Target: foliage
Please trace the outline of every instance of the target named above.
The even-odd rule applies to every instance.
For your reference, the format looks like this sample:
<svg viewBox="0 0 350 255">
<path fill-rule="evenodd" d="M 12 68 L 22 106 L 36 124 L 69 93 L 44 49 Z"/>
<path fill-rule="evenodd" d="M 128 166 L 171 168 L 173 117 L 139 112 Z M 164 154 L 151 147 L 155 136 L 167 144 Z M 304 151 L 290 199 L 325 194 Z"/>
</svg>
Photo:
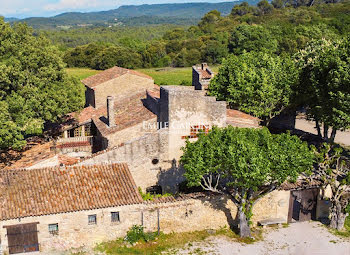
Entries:
<svg viewBox="0 0 350 255">
<path fill-rule="evenodd" d="M 0 18 L 0 100 L 3 111 L 0 117 L 3 124 L 0 133 L 0 149 L 9 149 L 7 148 L 20 149 L 25 144 L 24 139 L 27 136 L 41 133 L 43 128 L 43 124 L 48 121 L 56 121 L 64 114 L 80 109 L 84 104 L 84 87 L 76 79 L 68 77 L 64 69 L 64 64 L 57 49 L 50 44 L 48 40 L 41 36 L 36 37 L 32 35 L 33 31 L 25 25 L 19 24 L 12 27 Z"/>
<path fill-rule="evenodd" d="M 140 187 L 139 186 L 138 190 L 143 200 L 147 201 L 152 200 L 155 198 L 168 197 L 173 196 L 169 193 L 161 194 L 154 194 L 148 193 L 144 193 Z"/>
<path fill-rule="evenodd" d="M 157 233 L 150 233 L 152 232 L 146 233 L 144 231 L 144 227 L 140 225 L 133 225 L 129 231 L 128 231 L 124 240 L 130 243 L 131 244 L 133 244 L 139 241 L 149 242 L 154 240 Z"/>
<path fill-rule="evenodd" d="M 243 239 L 236 235 L 231 229 L 227 228 L 221 228 L 213 233 L 212 231 L 202 230 L 204 231 L 199 231 L 176 233 L 174 232 L 167 234 L 160 233 L 153 242 L 145 242 L 141 240 L 132 246 L 126 245 L 124 240 L 122 238 L 112 241 L 99 244 L 96 248 L 97 252 L 102 252 L 108 254 L 162 254 L 166 253 L 175 254 L 177 250 L 183 248 L 186 244 L 190 243 L 203 241 L 207 238 L 211 236 L 225 236 L 236 241 L 247 243 L 251 243 L 253 239 Z M 254 231 L 255 240 L 261 240 L 261 232 L 257 231 Z"/>
<path fill-rule="evenodd" d="M 241 236 L 250 236 L 250 231 L 248 225 L 254 203 L 261 197 L 277 188 L 285 181 L 292 181 L 296 179 L 301 172 L 311 169 L 314 155 L 307 145 L 298 138 L 289 134 L 273 135 L 265 128 L 261 129 L 241 129 L 230 126 L 222 129 L 214 127 L 207 135 L 200 135 L 198 140 L 192 143 L 188 141 L 183 149 L 184 153 L 180 160 L 185 169 L 185 176 L 188 182 L 189 186 L 196 186 L 200 185 L 203 189 L 219 193 L 228 195 L 239 209 L 240 228 Z"/>
<path fill-rule="evenodd" d="M 306 49 L 300 52 L 297 57 L 299 65 L 301 69 L 300 76 L 300 84 L 298 90 L 299 98 L 303 99 L 302 103 L 308 107 L 308 117 L 316 121 L 318 129 L 319 136 L 321 136 L 320 124 L 324 124 L 324 129 L 323 138 L 328 139 L 328 128 L 332 126 L 332 132 L 330 140 L 334 141 L 335 135 L 337 130 L 344 130 L 350 127 L 350 37 L 341 41 L 331 41 L 323 39 L 311 42 Z"/>
<path fill-rule="evenodd" d="M 331 201 L 330 216 L 331 220 L 330 225 L 331 228 L 336 229 L 340 231 L 344 229 L 344 224 L 349 212 L 350 190 L 350 169 L 348 159 L 342 155 L 343 151 L 342 148 L 332 147 L 328 144 L 324 144 L 319 151 L 315 151 L 317 158 L 318 166 L 309 178 L 321 182 L 325 189 L 328 185 L 331 189 L 332 193 Z"/>
<path fill-rule="evenodd" d="M 272 56 L 265 53 L 244 53 L 239 56 L 231 56 L 223 61 L 223 65 L 220 67 L 218 75 L 212 81 L 209 87 L 209 91 L 210 95 L 216 96 L 218 100 L 224 100 L 228 102 L 231 108 L 235 108 L 263 119 L 268 124 L 269 120 L 280 113 L 289 103 L 293 87 L 297 81 L 295 73 L 297 72 L 293 62 L 287 57 Z"/>
<path fill-rule="evenodd" d="M 323 38 L 330 39 L 340 39 L 350 32 L 350 18 L 348 14 L 350 7 L 350 3 L 324 4 L 318 4 L 309 8 L 301 7 L 295 8 L 283 1 L 281 2 L 273 1 L 274 7 L 266 1 L 260 1 L 257 6 L 237 2 L 232 11 L 231 15 L 226 16 L 218 11 L 211 11 L 202 17 L 197 26 L 155 25 L 136 27 L 125 26 L 97 27 L 86 27 L 42 32 L 47 36 L 65 52 L 65 60 L 70 67 L 97 67 L 101 69 L 114 63 L 118 63 L 121 67 L 148 68 L 153 67 L 180 67 L 189 66 L 202 61 L 211 64 L 219 63 L 230 53 L 241 54 L 245 51 L 254 51 L 272 53 L 280 55 L 291 55 L 306 47 L 309 41 Z M 132 63 L 125 57 L 118 58 L 110 53 L 115 50 L 114 46 L 122 52 L 130 52 L 136 60 Z M 99 60 L 99 63 L 92 63 L 92 59 Z M 68 49 L 75 46 L 77 49 Z"/>
<path fill-rule="evenodd" d="M 235 28 L 232 34 L 228 46 L 231 53 L 237 54 L 241 54 L 245 51 L 267 52 L 274 53 L 277 51 L 278 44 L 276 39 L 272 34 L 270 30 L 264 27 L 259 25 L 255 26 L 247 25 L 240 25 Z"/>
<path fill-rule="evenodd" d="M 236 2 L 231 14 L 227 16 L 219 9 L 209 12 L 202 17 L 197 26 L 153 25 L 138 27 L 121 26 L 103 27 L 93 27 L 55 31 L 45 31 L 44 33 L 65 52 L 65 60 L 70 67 L 97 67 L 101 69 L 114 63 L 124 67 L 144 68 L 157 67 L 185 67 L 201 62 L 207 62 L 211 64 L 219 64 L 229 53 L 241 54 L 245 51 L 254 51 L 270 53 L 281 55 L 291 55 L 306 47 L 307 43 L 314 39 L 340 39 L 350 32 L 350 17 L 348 13 L 350 9 L 350 3 L 320 4 L 307 8 L 303 7 L 274 7 L 266 1 L 260 1 L 257 6 Z M 115 48 L 119 48 L 121 52 L 129 52 L 137 60 L 130 64 L 129 59 L 123 57 L 119 58 L 110 54 Z M 99 60 L 99 63 L 92 63 L 92 59 Z M 68 49 L 75 46 L 77 49 Z M 253 1 L 255 5 L 258 1 Z"/>
</svg>

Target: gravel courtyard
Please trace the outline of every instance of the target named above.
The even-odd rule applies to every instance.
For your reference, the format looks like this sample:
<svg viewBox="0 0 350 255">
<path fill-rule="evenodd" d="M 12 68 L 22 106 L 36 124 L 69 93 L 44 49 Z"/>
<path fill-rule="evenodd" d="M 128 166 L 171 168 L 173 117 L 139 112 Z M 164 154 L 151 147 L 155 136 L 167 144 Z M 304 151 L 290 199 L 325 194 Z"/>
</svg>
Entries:
<svg viewBox="0 0 350 255">
<path fill-rule="evenodd" d="M 303 222 L 299 223 L 294 223 L 285 228 L 274 229 L 269 227 L 264 235 L 264 240 L 251 244 L 242 244 L 228 239 L 224 237 L 213 237 L 201 243 L 194 243 L 189 245 L 184 249 L 175 253 L 178 254 L 199 254 L 246 255 L 321 255 L 325 254 L 340 255 L 350 255 L 350 239 L 343 239 L 332 234 L 318 222 Z"/>
</svg>

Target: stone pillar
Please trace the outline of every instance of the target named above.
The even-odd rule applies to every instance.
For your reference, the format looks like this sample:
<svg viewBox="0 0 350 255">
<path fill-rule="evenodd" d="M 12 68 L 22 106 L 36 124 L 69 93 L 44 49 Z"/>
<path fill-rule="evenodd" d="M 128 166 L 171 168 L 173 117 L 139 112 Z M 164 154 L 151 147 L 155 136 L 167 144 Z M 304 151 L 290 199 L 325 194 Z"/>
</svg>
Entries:
<svg viewBox="0 0 350 255">
<path fill-rule="evenodd" d="M 66 129 L 63 134 L 63 138 L 68 138 L 68 131 Z"/>
<path fill-rule="evenodd" d="M 108 96 L 107 99 L 107 110 L 108 126 L 110 127 L 114 127 L 116 126 L 115 122 L 114 105 L 114 97 L 110 96 Z"/>
<path fill-rule="evenodd" d="M 85 125 L 82 125 L 81 134 L 82 137 L 85 137 Z"/>
</svg>

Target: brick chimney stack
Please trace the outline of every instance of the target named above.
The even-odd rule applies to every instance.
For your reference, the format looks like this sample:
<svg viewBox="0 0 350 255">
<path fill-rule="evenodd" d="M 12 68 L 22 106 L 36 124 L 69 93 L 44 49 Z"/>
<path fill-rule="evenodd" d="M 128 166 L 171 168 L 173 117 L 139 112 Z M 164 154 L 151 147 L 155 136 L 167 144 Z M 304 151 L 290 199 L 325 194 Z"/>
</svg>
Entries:
<svg viewBox="0 0 350 255">
<path fill-rule="evenodd" d="M 112 96 L 108 96 L 107 99 L 107 110 L 108 126 L 111 128 L 116 126 L 115 120 L 114 107 L 114 97 Z"/>
<path fill-rule="evenodd" d="M 204 70 L 206 70 L 208 68 L 208 64 L 206 63 L 202 63 L 201 65 L 201 69 Z"/>
</svg>

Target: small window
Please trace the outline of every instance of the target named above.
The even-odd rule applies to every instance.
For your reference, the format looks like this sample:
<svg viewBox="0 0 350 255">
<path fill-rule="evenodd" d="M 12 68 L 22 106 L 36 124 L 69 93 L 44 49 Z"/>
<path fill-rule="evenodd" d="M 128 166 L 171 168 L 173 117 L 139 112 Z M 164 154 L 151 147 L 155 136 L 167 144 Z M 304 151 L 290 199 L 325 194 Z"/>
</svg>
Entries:
<svg viewBox="0 0 350 255">
<path fill-rule="evenodd" d="M 120 222 L 120 217 L 119 212 L 111 212 L 111 222 Z"/>
<path fill-rule="evenodd" d="M 49 227 L 49 233 L 53 235 L 58 235 L 58 225 L 57 223 L 55 224 L 49 224 L 48 229 Z"/>
<path fill-rule="evenodd" d="M 88 224 L 91 225 L 97 224 L 97 219 L 96 214 L 92 215 L 89 215 L 88 218 Z"/>
</svg>

